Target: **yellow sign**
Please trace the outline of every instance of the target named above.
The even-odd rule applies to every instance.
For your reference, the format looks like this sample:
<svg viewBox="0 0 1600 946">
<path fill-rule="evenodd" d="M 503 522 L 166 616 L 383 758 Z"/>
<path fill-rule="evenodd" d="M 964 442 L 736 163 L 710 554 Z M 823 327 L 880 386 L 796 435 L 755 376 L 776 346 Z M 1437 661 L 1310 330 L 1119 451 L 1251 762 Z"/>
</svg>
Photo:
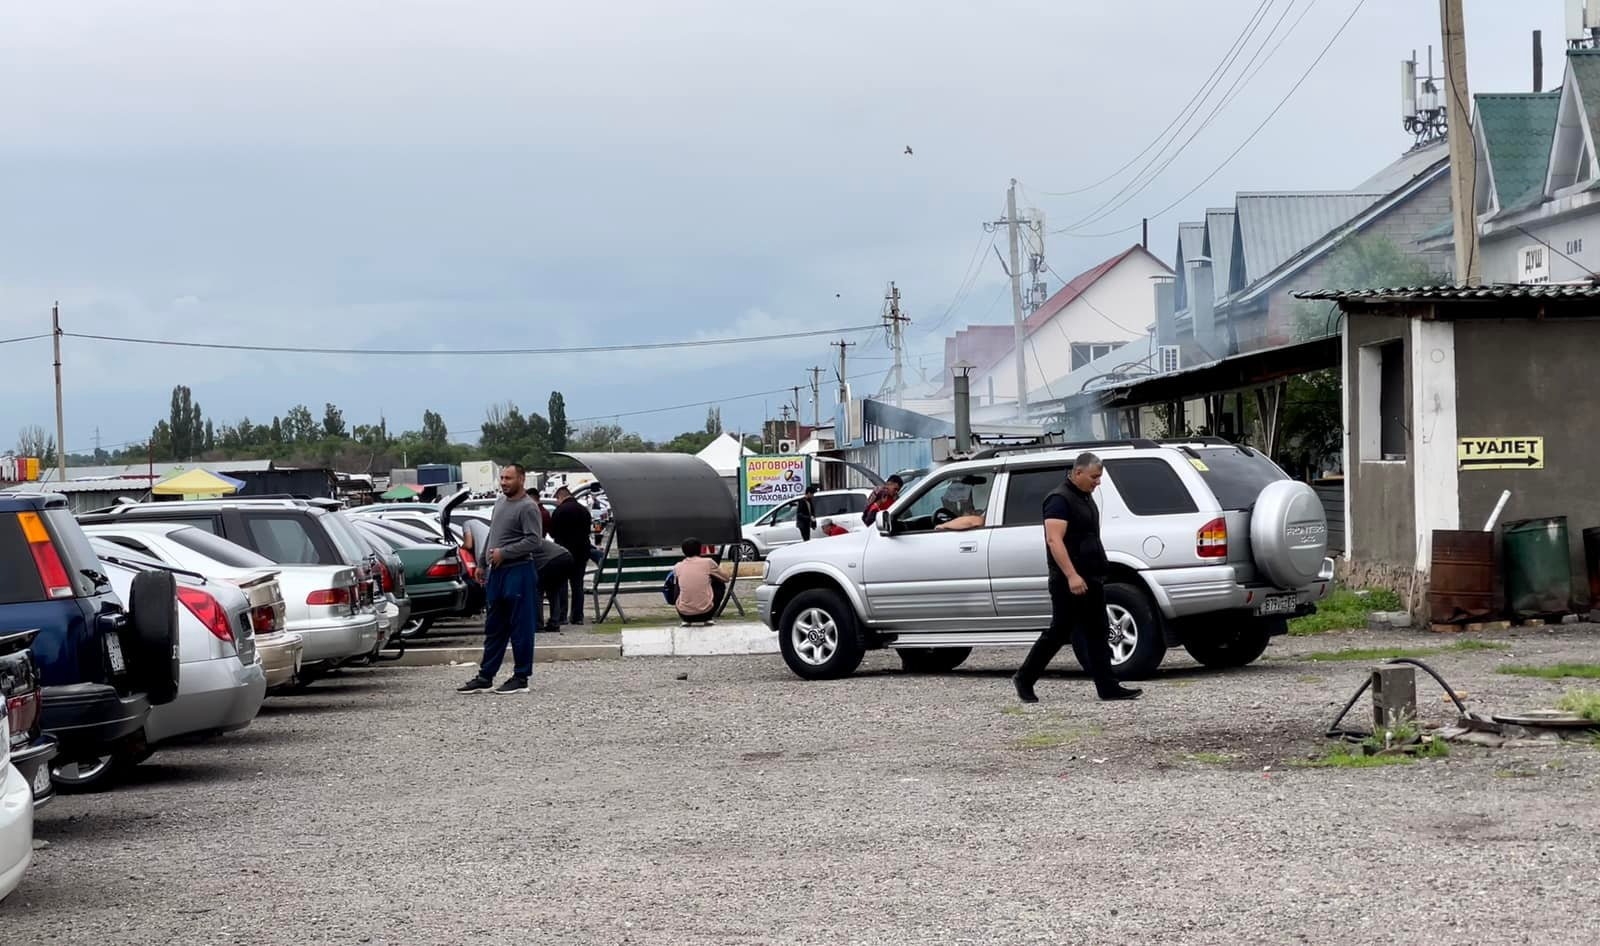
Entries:
<svg viewBox="0 0 1600 946">
<path fill-rule="evenodd" d="M 1465 471 L 1478 470 L 1535 470 L 1544 468 L 1544 437 L 1462 437 L 1458 443 L 1458 469 Z"/>
</svg>

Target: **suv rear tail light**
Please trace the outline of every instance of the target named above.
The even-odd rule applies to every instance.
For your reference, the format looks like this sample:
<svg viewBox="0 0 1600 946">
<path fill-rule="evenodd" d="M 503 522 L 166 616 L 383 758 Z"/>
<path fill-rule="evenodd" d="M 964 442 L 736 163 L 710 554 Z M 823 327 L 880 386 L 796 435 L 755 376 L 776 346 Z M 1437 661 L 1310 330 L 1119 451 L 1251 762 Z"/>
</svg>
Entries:
<svg viewBox="0 0 1600 946">
<path fill-rule="evenodd" d="M 34 512 L 27 511 L 16 514 L 36 565 L 39 577 L 48 598 L 54 599 L 74 597 L 74 591 L 69 575 L 39 515 Z"/>
<path fill-rule="evenodd" d="M 230 643 L 234 642 L 234 635 L 226 613 L 214 597 L 203 589 L 181 586 L 177 590 L 177 597 L 185 606 L 218 640 Z"/>
<path fill-rule="evenodd" d="M 11 748 L 16 749 L 27 745 L 32 740 L 32 731 L 38 723 L 42 712 L 42 691 L 36 687 L 28 693 L 11 697 L 6 702 L 6 710 L 11 736 Z"/>
<path fill-rule="evenodd" d="M 350 587 L 342 587 L 313 591 L 307 596 L 306 603 L 311 606 L 328 606 L 349 605 L 353 603 L 354 598 Z"/>
<path fill-rule="evenodd" d="M 443 558 L 428 568 L 426 575 L 432 578 L 446 579 L 456 577 L 462 574 L 462 562 L 453 554 Z"/>
<path fill-rule="evenodd" d="M 1217 518 L 1206 524 L 1198 531 L 1196 550 L 1198 556 L 1202 558 L 1226 558 L 1228 553 L 1228 538 L 1226 518 Z"/>
</svg>

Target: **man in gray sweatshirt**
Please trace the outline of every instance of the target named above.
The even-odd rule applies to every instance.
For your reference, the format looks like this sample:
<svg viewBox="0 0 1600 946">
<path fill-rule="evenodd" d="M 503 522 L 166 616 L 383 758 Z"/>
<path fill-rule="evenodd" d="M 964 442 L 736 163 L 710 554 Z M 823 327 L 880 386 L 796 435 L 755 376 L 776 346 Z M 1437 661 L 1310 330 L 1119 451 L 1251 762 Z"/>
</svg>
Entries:
<svg viewBox="0 0 1600 946">
<path fill-rule="evenodd" d="M 541 600 L 533 555 L 543 541 L 541 512 L 537 503 L 526 491 L 526 473 L 522 465 L 513 463 L 502 469 L 500 479 L 502 495 L 496 502 L 488 536 L 479 558 L 480 568 L 487 568 L 485 634 L 485 647 L 478 674 L 457 690 L 469 694 L 491 689 L 509 641 L 514 655 L 513 676 L 493 692 L 505 694 L 530 692 L 535 632 L 540 612 Z"/>
</svg>

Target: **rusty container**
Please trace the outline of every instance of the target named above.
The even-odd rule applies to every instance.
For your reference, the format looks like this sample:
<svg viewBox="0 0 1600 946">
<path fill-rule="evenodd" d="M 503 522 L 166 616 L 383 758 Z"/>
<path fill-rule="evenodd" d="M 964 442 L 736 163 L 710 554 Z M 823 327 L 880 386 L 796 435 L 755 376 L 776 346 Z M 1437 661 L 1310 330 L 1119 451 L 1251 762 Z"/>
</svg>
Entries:
<svg viewBox="0 0 1600 946">
<path fill-rule="evenodd" d="M 1495 533 L 1479 531 L 1434 530 L 1432 534 L 1430 584 L 1428 594 L 1429 616 L 1432 623 L 1464 623 L 1495 619 L 1500 611 L 1495 592 Z"/>
</svg>

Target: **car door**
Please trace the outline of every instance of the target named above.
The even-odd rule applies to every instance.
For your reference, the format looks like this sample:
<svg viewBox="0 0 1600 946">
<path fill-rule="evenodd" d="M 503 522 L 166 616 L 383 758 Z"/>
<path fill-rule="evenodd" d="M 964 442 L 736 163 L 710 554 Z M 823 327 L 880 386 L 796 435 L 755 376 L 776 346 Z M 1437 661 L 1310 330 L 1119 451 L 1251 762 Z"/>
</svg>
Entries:
<svg viewBox="0 0 1600 946">
<path fill-rule="evenodd" d="M 1044 498 L 1064 482 L 1068 467 L 1064 465 L 1012 469 L 1007 472 L 1001 521 L 993 528 L 989 554 L 990 585 L 999 625 L 1007 630 L 1039 630 L 1049 625 L 1051 612 L 1042 512 Z"/>
<path fill-rule="evenodd" d="M 979 631 L 993 629 L 996 617 L 988 575 L 989 548 L 993 530 L 985 526 L 962 531 L 935 531 L 935 524 L 969 509 L 986 515 L 996 471 L 955 471 L 932 480 L 907 503 L 901 503 L 890 521 L 890 535 L 874 531 L 867 543 L 861 567 L 870 620 L 880 627 L 903 631 Z"/>
<path fill-rule="evenodd" d="M 758 527 L 757 540 L 759 546 L 769 550 L 798 543 L 801 539 L 797 523 L 798 500 L 791 500 L 774 510 L 764 525 Z"/>
</svg>

